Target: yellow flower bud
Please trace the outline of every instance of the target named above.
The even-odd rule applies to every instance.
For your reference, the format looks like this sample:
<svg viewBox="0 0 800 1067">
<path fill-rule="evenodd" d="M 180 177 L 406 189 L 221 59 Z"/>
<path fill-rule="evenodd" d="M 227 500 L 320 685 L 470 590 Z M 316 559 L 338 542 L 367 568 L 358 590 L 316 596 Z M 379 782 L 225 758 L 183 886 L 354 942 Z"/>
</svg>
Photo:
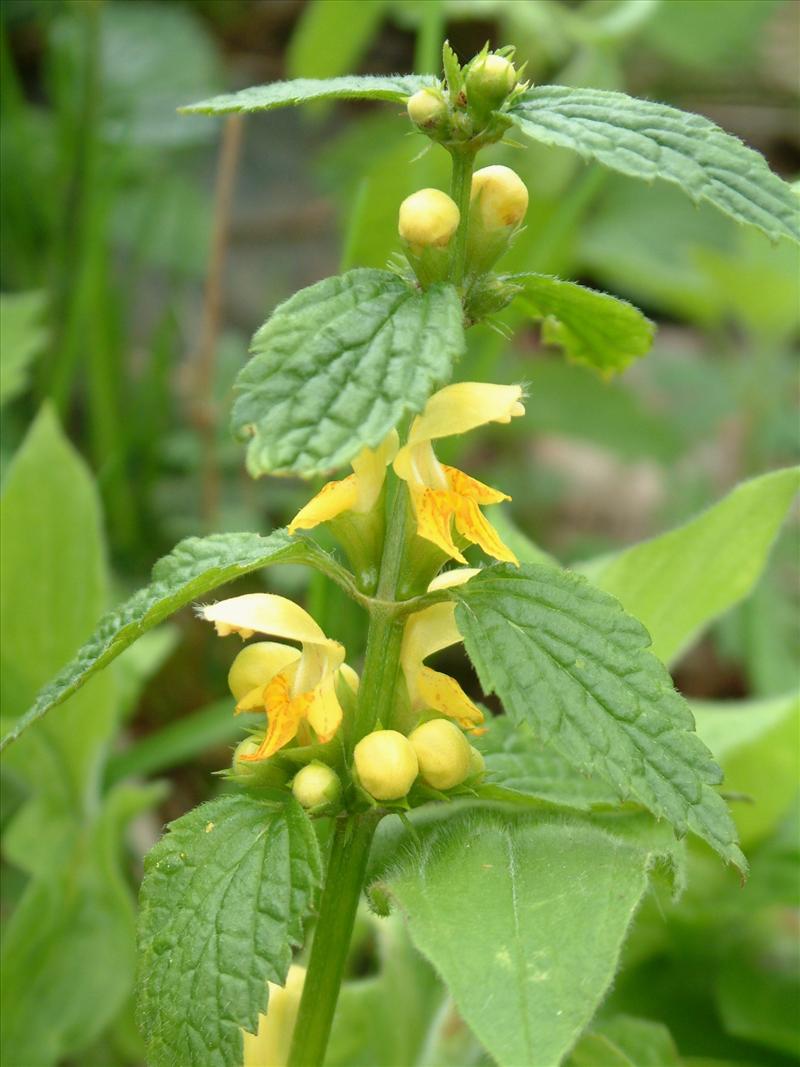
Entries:
<svg viewBox="0 0 800 1067">
<path fill-rule="evenodd" d="M 483 754 L 478 750 L 470 745 L 470 760 L 469 777 L 472 778 L 485 773 L 485 760 Z"/>
<path fill-rule="evenodd" d="M 446 719 L 434 719 L 421 725 L 409 735 L 409 740 L 417 756 L 420 776 L 425 783 L 435 789 L 446 790 L 458 785 L 469 776 L 471 768 L 471 747 L 461 731 L 454 723 Z"/>
<path fill-rule="evenodd" d="M 494 54 L 488 54 L 476 59 L 469 67 L 466 78 L 466 87 L 469 106 L 480 112 L 497 109 L 517 84 L 518 77 L 517 72 L 512 63 L 504 57 Z"/>
<path fill-rule="evenodd" d="M 228 676 L 228 686 L 235 699 L 240 701 L 253 690 L 265 685 L 291 662 L 299 657 L 299 652 L 295 648 L 276 642 L 262 641 L 247 645 L 236 656 L 230 668 Z"/>
<path fill-rule="evenodd" d="M 529 197 L 527 188 L 519 176 L 511 168 L 501 165 L 493 165 L 477 171 L 473 175 L 471 189 L 471 211 L 484 230 L 488 231 L 504 229 L 517 226 L 523 219 L 527 210 Z"/>
<path fill-rule="evenodd" d="M 238 774 L 248 776 L 252 775 L 256 766 L 252 761 L 242 761 L 242 756 L 253 756 L 259 749 L 260 745 L 260 741 L 252 737 L 247 737 L 238 744 L 235 749 L 232 762 L 232 769 Z"/>
<path fill-rule="evenodd" d="M 337 774 L 327 765 L 316 762 L 312 762 L 303 767 L 294 778 L 292 785 L 292 791 L 294 796 L 303 807 L 309 809 L 336 803 L 341 795 L 341 783 Z"/>
<path fill-rule="evenodd" d="M 418 126 L 424 129 L 433 129 L 443 123 L 447 116 L 448 110 L 446 102 L 436 90 L 425 88 L 413 94 L 407 102 L 407 111 L 410 119 Z"/>
<path fill-rule="evenodd" d="M 362 787 L 377 800 L 396 800 L 406 796 L 418 773 L 418 763 L 416 754 L 408 738 L 395 730 L 380 730 L 367 735 L 355 746 L 354 753 L 355 768 Z"/>
<path fill-rule="evenodd" d="M 428 188 L 419 191 L 406 198 L 400 206 L 398 231 L 401 237 L 413 247 L 419 249 L 431 247 L 445 247 L 456 232 L 460 221 L 460 213 L 457 205 L 447 194 L 437 189 Z"/>
</svg>

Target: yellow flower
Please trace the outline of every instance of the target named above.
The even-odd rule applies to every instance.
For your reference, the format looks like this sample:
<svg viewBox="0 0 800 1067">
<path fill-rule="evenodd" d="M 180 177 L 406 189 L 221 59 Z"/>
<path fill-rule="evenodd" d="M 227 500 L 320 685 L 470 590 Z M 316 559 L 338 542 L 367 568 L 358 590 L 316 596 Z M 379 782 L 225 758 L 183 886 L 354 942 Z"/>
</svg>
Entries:
<svg viewBox="0 0 800 1067">
<path fill-rule="evenodd" d="M 517 563 L 515 555 L 502 541 L 480 510 L 480 506 L 510 499 L 507 495 L 479 482 L 457 469 L 440 464 L 431 443 L 439 438 L 462 433 L 491 422 L 508 423 L 514 417 L 524 414 L 521 387 L 468 382 L 449 385 L 430 397 L 422 414 L 413 421 L 407 442 L 394 458 L 394 471 L 408 484 L 419 535 L 437 546 L 449 556 L 463 563 L 467 562 L 453 540 L 453 522 L 458 533 L 469 542 L 479 545 L 486 554 L 500 560 Z"/>
<path fill-rule="evenodd" d="M 236 632 L 246 639 L 257 633 L 272 635 L 300 643 L 301 650 L 273 642 L 263 642 L 242 650 L 241 657 L 248 660 L 237 669 L 238 656 L 231 669 L 231 688 L 237 700 L 236 712 L 264 709 L 269 720 L 264 740 L 256 752 L 240 755 L 242 762 L 267 759 L 295 738 L 303 722 L 310 724 L 321 742 L 327 742 L 336 732 L 344 715 L 336 694 L 336 681 L 340 673 L 353 689 L 357 683 L 356 673 L 344 664 L 345 649 L 338 642 L 328 639 L 310 615 L 291 601 L 278 595 L 255 593 L 229 599 L 201 608 L 201 617 L 214 624 L 220 637 Z M 252 650 L 261 648 L 262 652 L 260 667 L 251 660 L 257 659 Z"/>
<path fill-rule="evenodd" d="M 424 665 L 424 661 L 428 656 L 460 642 L 462 638 L 456 626 L 454 603 L 442 602 L 411 615 L 406 624 L 401 651 L 401 663 L 409 694 L 412 711 L 434 710 L 455 721 L 465 730 L 480 732 L 476 730 L 484 720 L 483 712 L 472 702 L 455 679 Z M 429 590 L 444 589 L 467 581 L 479 571 L 470 567 L 447 571 L 430 583 Z"/>
<path fill-rule="evenodd" d="M 353 459 L 351 464 L 354 473 L 341 480 L 328 482 L 298 513 L 289 525 L 288 530 L 291 535 L 298 529 L 309 529 L 335 518 L 344 512 L 350 510 L 363 514 L 368 512 L 375 506 L 384 484 L 387 465 L 392 461 L 398 450 L 399 440 L 396 431 L 392 430 L 376 450 L 365 448 Z"/>
<path fill-rule="evenodd" d="M 267 1012 L 258 1016 L 258 1029 L 255 1035 L 243 1030 L 244 1067 L 283 1067 L 287 1064 L 295 1024 L 306 975 L 306 968 L 296 964 L 291 964 L 284 987 L 268 982 L 269 996 Z"/>
</svg>

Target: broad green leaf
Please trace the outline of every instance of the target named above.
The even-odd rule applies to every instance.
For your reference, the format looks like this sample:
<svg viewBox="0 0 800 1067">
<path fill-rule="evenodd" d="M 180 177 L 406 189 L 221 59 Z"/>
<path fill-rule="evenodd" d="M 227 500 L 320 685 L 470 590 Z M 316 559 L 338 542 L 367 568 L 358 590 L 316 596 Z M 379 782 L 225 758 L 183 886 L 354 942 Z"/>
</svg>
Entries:
<svg viewBox="0 0 800 1067">
<path fill-rule="evenodd" d="M 241 1027 L 256 1032 L 258 1015 L 267 1009 L 267 981 L 283 985 L 292 957 L 292 948 L 302 942 L 304 922 L 312 908 L 321 877 L 321 863 L 316 838 L 307 816 L 294 801 L 278 806 L 246 795 L 226 795 L 202 805 L 176 821 L 147 857 L 141 893 L 139 932 L 141 963 L 138 1011 L 139 1025 L 147 1041 L 150 1067 L 240 1067 L 243 1053 Z"/>
<path fill-rule="evenodd" d="M 800 696 L 796 694 L 758 701 L 692 703 L 698 733 L 725 771 L 726 790 L 749 797 L 751 803 L 737 803 L 733 810 L 743 847 L 751 846 L 771 831 L 790 807 L 796 795 L 800 776 Z"/>
<path fill-rule="evenodd" d="M 507 276 L 510 280 L 524 287 L 516 302 L 534 318 L 543 320 L 542 336 L 545 343 L 560 346 L 569 358 L 609 374 L 622 370 L 636 359 L 646 354 L 652 344 L 655 327 L 641 312 L 628 302 L 574 283 L 545 275 L 527 273 Z"/>
<path fill-rule="evenodd" d="M 588 811 L 599 805 L 614 805 L 618 795 L 601 781 L 582 775 L 556 751 L 539 743 L 525 724 L 515 725 L 507 715 L 490 718 L 486 734 L 473 741 L 474 746 L 482 752 L 486 762 L 487 782 L 573 809 Z"/>
<path fill-rule="evenodd" d="M 233 408 L 232 425 L 239 437 L 250 437 L 246 465 L 253 476 L 269 473 L 293 473 L 310 476 L 344 465 L 365 446 L 376 447 L 406 412 L 419 412 L 435 387 L 444 384 L 465 347 L 462 308 L 454 287 L 437 285 L 422 293 L 389 272 L 358 268 L 341 276 L 331 277 L 297 293 L 278 308 L 253 338 L 253 359 L 242 369 L 235 385 L 240 394 Z"/>
<path fill-rule="evenodd" d="M 294 78 L 329 78 L 344 74 L 355 67 L 369 44 L 386 12 L 386 0 L 371 0 L 367 4 L 360 0 L 338 0 L 333 5 L 325 0 L 312 0 L 303 10 L 293 33 L 287 54 L 288 73 Z"/>
<path fill-rule="evenodd" d="M 160 787 L 123 787 L 109 795 L 95 824 L 79 838 L 73 838 L 69 852 L 55 865 L 44 857 L 32 865 L 36 870 L 4 931 L 2 958 L 3 981 L 0 985 L 0 1027 L 3 1064 L 31 1067 L 53 1067 L 58 1061 L 87 1062 L 79 1055 L 107 1027 L 132 991 L 135 962 L 134 905 L 122 867 L 120 843 L 128 821 L 164 795 Z M 41 849 L 41 842 L 31 841 L 32 849 Z"/>
<path fill-rule="evenodd" d="M 645 624 L 650 633 L 655 654 L 665 662 L 672 663 L 712 620 L 749 594 L 763 570 L 771 545 L 800 486 L 800 468 L 789 468 L 755 478 L 738 486 L 724 499 L 682 527 L 581 568 L 593 582 L 619 599 L 627 610 Z"/>
<path fill-rule="evenodd" d="M 184 540 L 167 556 L 157 562 L 153 570 L 153 581 L 118 608 L 105 615 L 94 634 L 79 650 L 77 654 L 39 695 L 35 702 L 3 738 L 0 749 L 12 742 L 30 725 L 75 692 L 94 674 L 107 665 L 143 634 L 188 603 L 219 586 L 245 574 L 275 563 L 312 561 L 321 551 L 308 541 L 291 538 L 282 530 L 265 537 L 255 534 L 222 534 Z"/>
<path fill-rule="evenodd" d="M 651 1067 L 681 1067 L 681 1062 L 677 1049 L 668 1029 L 661 1023 L 624 1015 L 618 1015 L 594 1025 L 581 1039 L 567 1061 L 566 1067 Z"/>
<path fill-rule="evenodd" d="M 86 464 L 63 435 L 53 411 L 46 407 L 37 417 L 8 472 L 0 505 L 0 645 L 3 714 L 8 722 L 21 714 L 44 684 L 68 661 L 96 624 L 107 604 L 107 579 L 100 502 Z M 16 753 L 9 768 L 35 792 L 46 792 L 51 804 L 80 821 L 85 810 L 93 806 L 99 762 L 115 722 L 116 688 L 111 674 L 97 682 L 66 705 L 60 719 L 47 724 Z"/>
<path fill-rule="evenodd" d="M 753 225 L 775 240 L 783 236 L 799 242 L 798 202 L 789 185 L 771 171 L 762 156 L 702 116 L 614 91 L 546 85 L 531 88 L 517 99 L 506 113 L 525 134 L 537 141 L 574 150 L 585 160 L 593 159 L 613 170 L 644 181 L 663 180 L 677 184 L 696 204 L 705 200 L 738 222 Z"/>
<path fill-rule="evenodd" d="M 640 802 L 657 816 L 667 818 L 680 834 L 690 829 L 741 870 L 747 869 L 726 804 L 713 788 L 723 775 L 694 730 L 694 721 L 688 705 L 674 689 L 669 674 L 649 649 L 649 637 L 644 627 L 613 598 L 575 574 L 530 564 L 516 568 L 508 564 L 488 568 L 450 594 L 456 602 L 456 621 L 485 692 L 497 692 L 515 723 L 529 723 L 543 743 L 551 745 L 578 769 L 610 783 L 623 798 Z"/>
<path fill-rule="evenodd" d="M 40 291 L 0 294 L 0 406 L 24 391 L 28 383 L 31 363 L 42 349 L 46 341 L 46 333 L 42 323 L 45 298 Z"/>
<path fill-rule="evenodd" d="M 465 1020 L 501 1067 L 535 1064 L 539 1067 L 555 1067 L 587 1025 L 614 976 L 624 937 L 648 885 L 648 870 L 669 848 L 652 840 L 624 839 L 577 817 L 508 819 L 482 811 L 454 816 L 424 841 L 420 849 L 384 876 L 381 887 L 398 904 L 407 921 L 413 941 L 445 979 Z"/>
<path fill-rule="evenodd" d="M 249 113 L 296 105 L 317 100 L 346 99 L 366 99 L 403 102 L 420 88 L 436 84 L 433 76 L 403 75 L 391 76 L 369 75 L 359 76 L 349 75 L 325 79 L 302 78 L 272 83 L 218 96 L 180 108 L 181 112 L 187 114 L 215 114 L 237 112 Z"/>
</svg>

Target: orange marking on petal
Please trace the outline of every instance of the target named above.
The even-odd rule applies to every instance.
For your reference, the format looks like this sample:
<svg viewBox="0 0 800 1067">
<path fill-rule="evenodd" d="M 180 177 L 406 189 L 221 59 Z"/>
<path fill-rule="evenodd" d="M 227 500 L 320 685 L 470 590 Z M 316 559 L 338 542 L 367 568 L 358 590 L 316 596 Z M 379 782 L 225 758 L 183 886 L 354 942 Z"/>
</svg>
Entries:
<svg viewBox="0 0 800 1067">
<path fill-rule="evenodd" d="M 472 500 L 461 498 L 456 515 L 456 526 L 460 533 L 471 542 L 478 545 L 487 555 L 502 561 L 518 564 L 517 557 L 502 541 L 493 527 L 481 512 L 477 504 Z"/>
<path fill-rule="evenodd" d="M 466 499 L 472 500 L 479 505 L 488 505 L 511 499 L 508 495 L 489 486 L 453 467 L 443 466 L 449 485 L 453 492 Z"/>
<path fill-rule="evenodd" d="M 456 721 L 463 729 L 471 729 L 484 721 L 483 712 L 469 698 L 456 680 L 445 674 L 424 666 L 420 669 L 417 681 L 419 694 L 425 705 Z"/>
<path fill-rule="evenodd" d="M 244 761 L 256 761 L 268 758 L 291 741 L 296 736 L 299 724 L 304 716 L 309 694 L 304 694 L 295 698 L 291 698 L 289 678 L 284 672 L 275 676 L 264 689 L 264 701 L 268 719 L 268 727 L 266 735 L 257 752 L 239 757 Z"/>
<path fill-rule="evenodd" d="M 417 534 L 436 545 L 449 556 L 464 564 L 465 559 L 454 543 L 451 530 L 452 520 L 455 514 L 456 501 L 452 493 L 444 490 L 437 490 L 426 488 L 422 492 L 414 493 L 413 498 L 417 521 Z"/>
</svg>

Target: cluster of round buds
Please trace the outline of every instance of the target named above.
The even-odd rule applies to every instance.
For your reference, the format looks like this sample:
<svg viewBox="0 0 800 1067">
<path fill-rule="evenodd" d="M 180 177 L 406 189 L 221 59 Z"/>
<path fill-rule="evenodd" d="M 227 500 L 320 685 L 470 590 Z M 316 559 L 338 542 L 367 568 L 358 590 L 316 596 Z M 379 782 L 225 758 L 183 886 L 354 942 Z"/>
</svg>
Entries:
<svg viewBox="0 0 800 1067">
<path fill-rule="evenodd" d="M 365 736 L 356 746 L 354 752 L 355 772 L 361 787 L 377 801 L 398 801 L 405 797 L 417 779 L 427 786 L 439 790 L 450 790 L 483 773 L 484 764 L 482 755 L 470 746 L 460 729 L 451 721 L 444 719 L 433 719 L 419 726 L 407 737 L 395 730 L 379 730 Z"/>
<path fill-rule="evenodd" d="M 410 119 L 419 130 L 435 141 L 453 144 L 458 142 L 489 143 L 499 140 L 509 123 L 496 113 L 519 85 L 519 72 L 506 54 L 489 52 L 487 48 L 477 55 L 462 70 L 456 63 L 447 70 L 447 83 L 446 90 L 434 85 L 417 90 L 407 101 L 407 112 Z"/>
</svg>

